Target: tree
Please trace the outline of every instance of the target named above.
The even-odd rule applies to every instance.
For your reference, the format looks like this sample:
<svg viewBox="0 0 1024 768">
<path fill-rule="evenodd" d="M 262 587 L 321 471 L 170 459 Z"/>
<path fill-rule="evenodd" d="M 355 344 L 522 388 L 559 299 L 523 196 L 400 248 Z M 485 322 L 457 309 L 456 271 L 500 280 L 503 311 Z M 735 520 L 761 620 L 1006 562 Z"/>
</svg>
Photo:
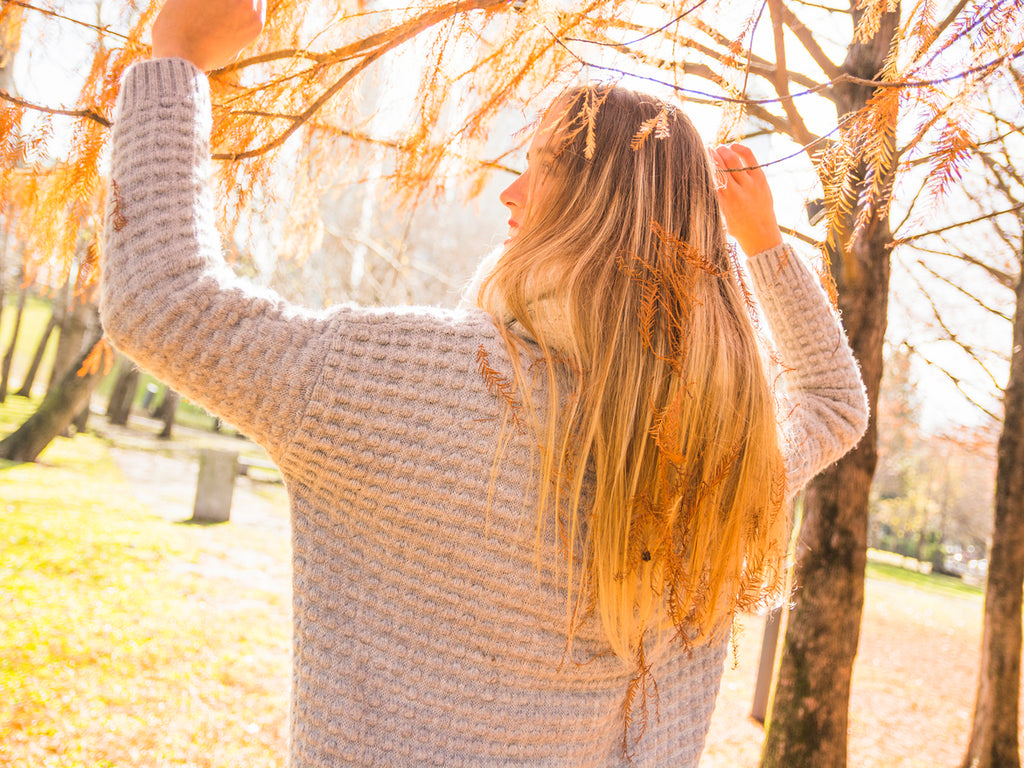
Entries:
<svg viewBox="0 0 1024 768">
<path fill-rule="evenodd" d="M 853 451 L 813 480 L 804 496 L 805 517 L 799 533 L 795 581 L 799 590 L 785 635 L 776 692 L 762 756 L 762 766 L 845 766 L 849 692 L 862 612 L 869 490 L 876 463 L 877 419 L 871 419 L 866 436 Z M 882 371 L 882 349 L 886 323 L 891 234 L 884 199 L 894 179 L 896 103 L 878 122 L 879 160 L 847 168 L 842 179 L 824 179 L 827 188 L 838 183 L 866 198 L 860 207 L 849 205 L 835 222 L 828 253 L 838 291 L 838 304 L 867 389 L 870 408 L 875 412 Z M 885 63 L 898 32 L 898 13 L 884 13 L 878 20 L 874 35 L 850 45 L 840 72 L 870 81 L 884 77 Z M 876 93 L 874 87 L 852 84 L 834 91 L 839 120 L 862 111 Z M 853 10 L 854 25 L 861 24 L 862 10 Z"/>
<path fill-rule="evenodd" d="M 997 430 L 987 416 L 981 425 L 952 427 L 942 423 L 923 424 L 926 395 L 920 375 L 913 370 L 919 361 L 906 344 L 897 344 L 890 338 L 879 402 L 879 462 L 872 488 L 869 546 L 911 556 L 940 570 L 946 566 L 947 555 L 960 554 L 961 560 L 982 558 L 990 536 Z"/>
<path fill-rule="evenodd" d="M 1024 279 L 1018 277 L 1015 295 L 1012 354 L 1008 381 L 1004 394 L 1004 419 L 999 441 L 994 528 L 986 593 L 981 670 L 970 743 L 963 764 L 964 768 L 1020 768 L 1020 756 L 1017 732 L 1018 714 L 1020 705 L 1022 596 L 1024 588 Z M 1024 243 L 1019 252 L 1024 266 Z"/>
<path fill-rule="evenodd" d="M 66 308 L 60 327 L 58 342 L 47 388 L 48 392 L 61 381 L 64 375 L 73 365 L 78 356 L 96 308 L 94 304 L 80 296 L 73 296 L 70 306 Z"/>
<path fill-rule="evenodd" d="M 211 76 L 216 119 L 213 134 L 222 227 L 236 253 L 256 252 L 260 243 L 240 240 L 265 211 L 287 207 L 281 238 L 307 248 L 320 228 L 317 187 L 325 182 L 324 170 L 351 165 L 369 148 L 388 150 L 390 175 L 399 197 L 414 202 L 457 187 L 476 189 L 522 144 L 522 139 L 495 142 L 487 129 L 500 114 L 546 103 L 553 89 L 579 75 L 617 78 L 676 93 L 694 110 L 715 106 L 722 116 L 716 140 L 768 132 L 786 136 L 796 144 L 779 162 L 808 167 L 817 177 L 828 211 L 825 231 L 793 233 L 823 248 L 853 348 L 862 365 L 873 413 L 881 375 L 891 236 L 888 208 L 895 179 L 923 157 L 934 189 L 947 188 L 971 153 L 971 124 L 961 119 L 993 80 L 1024 90 L 1012 67 L 1024 53 L 1021 4 L 1002 0 L 976 6 L 960 0 L 950 7 L 921 1 L 905 8 L 888 0 L 853 2 L 847 10 L 781 0 L 673 3 L 608 0 L 569 4 L 538 0 L 433 0 L 414 7 L 391 8 L 368 3 L 338 3 L 330 8 L 285 2 L 272 7 L 266 35 L 250 54 Z M 846 711 L 862 601 L 869 489 L 876 461 L 876 421 L 859 447 L 815 482 L 806 495 L 796 594 L 765 752 L 765 764 L 843 766 L 846 759 Z M 96 54 L 79 102 L 71 108 L 7 99 L 17 117 L 41 108 L 79 122 L 79 137 L 62 162 L 45 174 L 27 175 L 9 195 L 12 205 L 41 200 L 18 231 L 37 244 L 34 259 L 62 258 L 84 218 L 99 223 L 98 164 L 119 79 L 127 64 L 144 54 L 143 33 L 154 11 L 150 3 L 127 28 L 80 22 L 114 45 Z M 385 77 L 389 67 L 416 84 L 389 121 L 368 121 L 352 96 L 374 74 Z M 831 126 L 814 116 L 824 106 L 835 110 Z M 60 10 L 44 23 L 70 23 Z M 73 188 L 76 208 L 63 205 Z M 899 118 L 910 128 L 898 133 Z"/>
<path fill-rule="evenodd" d="M 127 424 L 133 402 L 135 398 L 140 372 L 136 366 L 126 358 L 120 355 L 121 361 L 116 379 L 109 398 L 106 414 L 108 421 L 112 424 L 123 426 Z"/>
<path fill-rule="evenodd" d="M 10 339 L 8 347 L 0 363 L 0 402 L 4 402 L 7 394 L 10 372 L 19 335 L 28 293 L 28 287 L 23 285 L 20 292 Z"/>
<path fill-rule="evenodd" d="M 11 94 L 15 93 L 13 74 L 13 62 L 20 40 L 20 29 L 23 17 L 23 10 L 4 7 L 0 15 L 0 91 Z M 11 240 L 6 231 L 6 225 L 2 233 L 2 246 L 0 246 L 0 313 L 3 308 L 6 288 L 5 279 L 8 266 L 7 261 Z M 7 141 L 5 134 L 9 129 L 0 116 L 0 136 L 4 136 L 3 142 Z M 5 180 L 0 176 L 0 182 Z"/>
<path fill-rule="evenodd" d="M 104 373 L 103 367 L 93 351 L 102 336 L 97 310 L 94 305 L 91 310 L 93 316 L 87 335 L 85 351 L 81 353 L 75 363 L 64 375 L 58 385 L 49 392 L 38 409 L 15 431 L 0 442 L 0 458 L 12 461 L 34 461 L 53 438 L 62 433 L 87 404 L 95 386 Z"/>
<path fill-rule="evenodd" d="M 984 123 L 988 135 L 980 142 L 973 160 L 976 173 L 965 187 L 962 203 L 967 218 L 952 220 L 904 239 L 909 250 L 908 271 L 926 296 L 936 338 L 914 340 L 919 357 L 940 370 L 980 410 L 992 418 L 1002 412 L 996 459 L 994 514 L 986 596 L 979 682 L 969 744 L 962 768 L 1020 768 L 1018 733 L 1022 640 L 1022 592 L 1024 588 L 1024 355 L 1024 179 L 1015 162 L 1024 147 L 1024 110 L 1017 99 L 1005 100 L 996 92 Z M 963 299 L 988 322 L 952 324 L 942 299 L 950 293 Z M 960 362 L 957 372 L 939 356 L 942 346 L 954 348 Z M 998 350 L 990 343 L 992 337 L 1005 340 Z M 969 381 L 988 382 L 988 392 Z M 977 376 L 965 375 L 966 366 L 973 366 Z M 1005 369 L 1005 386 L 1001 386 L 999 368 Z"/>
<path fill-rule="evenodd" d="M 157 419 L 163 422 L 163 426 L 158 436 L 163 439 L 168 439 L 172 436 L 172 432 L 175 419 L 180 401 L 180 394 L 166 386 L 165 392 L 160 404 L 155 410 L 153 416 Z"/>
<path fill-rule="evenodd" d="M 50 338 L 54 330 L 63 325 L 67 309 L 69 282 L 65 282 L 63 286 L 54 299 L 50 317 L 41 335 L 31 362 L 20 388 L 15 394 L 22 397 L 31 397 L 32 388 Z"/>
</svg>

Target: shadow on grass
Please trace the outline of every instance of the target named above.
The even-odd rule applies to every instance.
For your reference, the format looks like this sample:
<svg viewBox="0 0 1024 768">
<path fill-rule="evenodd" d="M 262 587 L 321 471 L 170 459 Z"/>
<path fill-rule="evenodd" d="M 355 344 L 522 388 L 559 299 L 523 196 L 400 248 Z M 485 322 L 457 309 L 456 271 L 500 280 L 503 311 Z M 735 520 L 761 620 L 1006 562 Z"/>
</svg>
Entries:
<svg viewBox="0 0 1024 768">
<path fill-rule="evenodd" d="M 201 519 L 190 518 L 178 521 L 174 524 L 186 526 L 193 526 L 205 528 L 213 528 L 230 525 L 230 520 L 220 521 L 203 520 Z"/>
</svg>

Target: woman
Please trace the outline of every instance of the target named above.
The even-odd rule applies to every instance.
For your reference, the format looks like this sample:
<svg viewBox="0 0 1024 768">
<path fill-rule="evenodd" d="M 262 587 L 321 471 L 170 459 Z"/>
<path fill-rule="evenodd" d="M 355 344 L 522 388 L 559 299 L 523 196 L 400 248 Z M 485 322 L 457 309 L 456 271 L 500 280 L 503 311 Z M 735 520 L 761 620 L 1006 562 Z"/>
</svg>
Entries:
<svg viewBox="0 0 1024 768">
<path fill-rule="evenodd" d="M 473 306 L 462 310 L 337 308 L 320 314 L 298 310 L 235 279 L 219 258 L 208 188 L 210 108 L 205 71 L 228 62 L 258 33 L 261 13 L 247 0 L 170 0 L 154 26 L 154 60 L 135 65 L 123 82 L 114 139 L 102 310 L 109 338 L 138 363 L 261 442 L 286 477 L 292 507 L 294 648 L 290 757 L 293 766 L 697 765 L 719 683 L 731 615 L 778 597 L 785 535 L 784 500 L 857 441 L 867 420 L 862 384 L 842 331 L 811 271 L 781 242 L 764 177 L 743 147 L 716 149 L 717 180 L 690 122 L 669 105 L 613 87 L 576 88 L 555 101 L 531 144 L 528 170 L 501 195 L 511 213 L 509 242 L 497 262 L 483 267 L 467 296 Z M 748 256 L 747 267 L 785 367 L 789 401 L 780 427 L 743 287 L 731 271 L 720 214 Z"/>
</svg>

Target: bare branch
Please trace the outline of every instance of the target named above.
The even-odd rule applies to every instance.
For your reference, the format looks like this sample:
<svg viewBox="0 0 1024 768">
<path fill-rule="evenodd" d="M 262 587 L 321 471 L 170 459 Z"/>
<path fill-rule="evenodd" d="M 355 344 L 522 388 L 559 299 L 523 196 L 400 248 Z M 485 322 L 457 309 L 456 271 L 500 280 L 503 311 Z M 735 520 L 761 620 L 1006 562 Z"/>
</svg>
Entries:
<svg viewBox="0 0 1024 768">
<path fill-rule="evenodd" d="M 915 274 L 910 273 L 913 280 L 924 297 L 929 303 L 933 316 L 948 340 L 955 344 L 974 361 L 977 366 L 984 372 L 997 390 L 1001 389 L 999 382 L 981 359 L 974 347 L 961 339 L 957 333 L 947 325 L 934 299 Z"/>
<path fill-rule="evenodd" d="M 776 65 L 773 80 L 774 87 L 781 100 L 781 104 L 791 126 L 791 133 L 796 140 L 803 144 L 807 144 L 817 139 L 807 128 L 802 117 L 797 110 L 790 96 L 787 74 L 782 0 L 767 0 L 773 31 Z"/>
<path fill-rule="evenodd" d="M 985 270 L 996 281 L 1012 290 L 1016 284 L 1016 277 L 1009 273 L 1003 271 L 977 258 L 957 249 L 955 253 L 928 248 L 919 245 L 915 245 L 913 250 L 944 256 L 962 261 Z"/>
<path fill-rule="evenodd" d="M 408 149 L 406 145 L 401 142 L 377 138 L 363 132 L 336 127 L 313 121 L 309 121 L 310 126 L 326 134 L 347 139 L 358 142 L 400 151 Z M 258 110 L 237 110 L 230 114 L 287 120 L 293 122 L 301 119 L 301 115 L 275 113 Z M 520 171 L 496 160 L 481 160 L 473 158 L 472 161 L 479 167 L 518 175 Z M 221 154 L 217 159 L 231 159 Z M 468 159 L 463 156 L 459 159 Z"/>
<path fill-rule="evenodd" d="M 666 32 L 663 36 L 667 42 L 701 54 L 713 61 L 721 61 L 728 51 L 713 48 L 688 37 Z M 744 51 L 748 71 L 770 81 L 774 74 L 775 68 L 773 64 L 767 60 L 748 51 Z M 803 73 L 791 71 L 787 71 L 787 78 L 805 88 L 818 88 L 822 85 L 817 81 Z M 642 31 L 647 28 L 632 22 L 618 22 L 612 27 L 634 31 Z M 693 64 L 687 62 L 682 65 L 685 72 L 690 72 Z"/>
<path fill-rule="evenodd" d="M 361 236 L 357 233 L 350 233 L 348 237 L 365 246 L 368 250 L 376 255 L 390 267 L 397 274 L 405 273 L 410 269 L 420 272 L 436 280 L 446 287 L 451 288 L 457 286 L 458 282 L 432 265 L 419 259 L 413 259 L 403 264 L 377 241 L 371 238 Z M 341 235 L 334 235 L 341 240 Z"/>
<path fill-rule="evenodd" d="M 621 45 L 631 47 L 653 36 L 664 32 L 704 5 L 709 0 L 699 0 L 695 4 L 657 28 L 652 29 L 646 28 L 642 30 L 643 34 L 636 39 L 619 43 L 609 41 L 607 42 L 601 42 L 584 38 L 569 37 L 563 39 L 567 42 L 576 42 L 589 43 L 599 45 L 609 45 L 615 47 Z"/>
<path fill-rule="evenodd" d="M 758 104 L 752 103 L 745 106 L 749 115 L 766 123 L 779 132 L 792 135 L 790 122 L 773 114 Z M 712 82 L 724 90 L 729 89 L 729 84 L 722 75 L 704 63 L 685 64 L 684 73 Z M 646 63 L 659 68 L 659 63 L 664 60 L 654 61 L 648 61 L 644 55 L 639 53 L 632 54 Z M 716 103 L 717 100 L 711 100 L 707 103 Z"/>
<path fill-rule="evenodd" d="M 1023 100 L 1024 100 L 1024 75 L 1011 66 L 1007 66 L 1007 68 Z"/>
<path fill-rule="evenodd" d="M 144 45 L 121 33 L 112 31 L 107 25 L 102 26 L 72 18 L 48 9 L 35 6 L 22 0 L 2 0 L 3 4 L 21 7 L 61 21 L 80 26 L 103 35 L 116 38 L 128 44 L 138 48 L 148 50 L 149 46 Z"/>
<path fill-rule="evenodd" d="M 874 86 L 880 88 L 916 89 L 925 87 L 950 83 L 984 72 L 993 71 L 1024 56 L 1024 49 L 1011 55 L 1005 55 L 976 66 L 944 77 L 920 80 L 879 81 L 860 78 L 845 74 L 829 82 L 825 86 L 833 86 L 840 83 L 848 83 Z M 804 95 L 798 92 L 794 97 Z"/>
<path fill-rule="evenodd" d="M 975 148 L 979 148 L 995 144 L 1000 142 L 1009 136 L 1021 132 L 1022 127 L 1007 123 L 1012 129 L 983 141 L 976 142 Z M 925 154 L 921 156 L 908 161 L 902 164 L 901 168 L 905 170 L 916 167 L 931 162 L 934 158 L 933 154 Z M 911 142 L 918 140 L 921 134 L 906 144 L 908 147 Z M 906 148 L 900 150 L 901 155 L 905 154 Z M 1000 120 L 995 116 L 993 116 L 998 122 Z M 932 120 L 930 124 L 935 123 Z"/>
<path fill-rule="evenodd" d="M 901 220 L 896 226 L 892 227 L 892 232 L 897 233 L 904 227 L 911 218 L 918 202 L 921 196 L 927 188 L 927 183 L 922 183 L 918 188 L 908 206 L 905 214 Z"/>
<path fill-rule="evenodd" d="M 990 72 L 1004 65 L 1008 62 L 1024 56 L 1024 49 L 1010 56 L 1003 56 L 972 68 L 945 77 L 926 80 L 881 81 L 861 78 L 846 74 L 822 84 L 798 92 L 772 98 L 763 98 L 731 97 L 687 88 L 656 77 L 641 75 L 616 66 L 598 64 L 583 57 L 576 53 L 562 40 L 555 36 L 562 48 L 581 65 L 596 71 L 610 72 L 620 77 L 627 77 L 656 84 L 690 96 L 694 95 L 708 99 L 715 103 L 733 103 L 748 106 L 791 102 L 800 97 L 819 94 L 832 88 L 837 84 L 846 83 L 872 86 L 877 88 L 894 89 L 913 89 L 948 83 L 984 72 Z"/>
<path fill-rule="evenodd" d="M 110 120 L 98 112 L 90 109 L 76 110 L 71 110 L 59 108 L 53 108 L 29 102 L 13 95 L 0 88 L 0 99 L 24 108 L 50 114 L 91 120 L 109 129 L 112 124 Z"/>
<path fill-rule="evenodd" d="M 714 27 L 712 27 L 698 18 L 690 20 L 694 27 L 705 34 L 725 50 L 730 50 L 735 42 L 727 37 Z M 746 55 L 750 55 L 750 51 L 742 51 Z M 762 60 L 763 64 L 768 64 L 767 60 Z"/>
<path fill-rule="evenodd" d="M 321 63 L 326 55 L 309 51 L 299 48 L 287 48 L 268 52 L 236 61 L 229 65 L 213 70 L 209 73 L 211 77 L 221 76 L 226 73 L 238 71 L 254 65 L 292 58 L 308 60 L 317 63 Z"/>
<path fill-rule="evenodd" d="M 918 357 L 929 366 L 934 368 L 947 377 L 956 387 L 965 398 L 969 402 L 976 407 L 990 418 L 996 421 L 1000 421 L 999 417 L 989 409 L 980 403 L 964 389 L 964 381 L 940 364 L 932 360 L 914 346 L 908 342 L 904 342 L 908 350 Z"/>
<path fill-rule="evenodd" d="M 940 22 L 936 26 L 927 37 L 923 39 L 914 57 L 914 61 L 917 61 L 935 42 L 943 33 L 955 20 L 967 5 L 967 0 L 959 0 L 947 16 Z M 908 26 L 913 21 L 916 14 L 909 14 L 907 22 Z M 905 27 L 901 36 L 905 38 L 907 31 Z"/>
<path fill-rule="evenodd" d="M 992 226 L 1000 240 L 1004 243 L 1010 251 L 1017 252 L 1020 248 L 1021 242 L 1021 238 L 1019 234 L 1015 235 L 1005 229 L 1001 224 L 998 218 L 991 221 Z M 1019 263 L 1023 259 L 1018 259 Z"/>
<path fill-rule="evenodd" d="M 804 0 L 793 0 L 796 2 L 806 7 L 813 7 L 833 13 L 850 15 L 852 13 L 850 9 L 837 8 Z"/>
<path fill-rule="evenodd" d="M 789 227 L 780 225 L 780 229 L 784 234 L 797 239 L 815 248 L 819 248 L 821 245 L 821 241 Z"/>
<path fill-rule="evenodd" d="M 825 53 L 818 43 L 813 34 L 788 7 L 780 3 L 783 21 L 793 33 L 816 64 L 829 79 L 836 79 L 841 73 L 841 69 Z"/>
<path fill-rule="evenodd" d="M 1004 165 L 997 163 L 995 159 L 987 153 L 983 152 L 979 152 L 978 154 L 983 163 L 994 178 L 994 182 L 997 188 L 1010 200 L 1015 199 L 1015 196 L 1003 174 L 1005 174 L 1015 181 L 1017 184 L 1024 185 L 1024 182 L 1011 163 Z M 1003 149 L 1006 149 L 1004 144 Z"/>
<path fill-rule="evenodd" d="M 897 239 L 895 244 L 905 244 L 921 238 L 958 228 L 989 219 L 1018 211 L 1024 208 L 1024 203 L 1019 203 L 1009 208 L 981 215 L 977 217 L 948 225 L 924 232 Z"/>
<path fill-rule="evenodd" d="M 374 51 L 364 56 L 362 60 L 347 71 L 293 120 L 292 124 L 274 139 L 256 148 L 234 153 L 218 153 L 213 155 L 213 159 L 234 161 L 267 153 L 280 146 L 355 77 L 384 55 L 429 28 L 453 16 L 471 10 L 485 10 L 504 4 L 506 0 L 455 0 L 443 7 L 427 11 L 407 22 L 386 32 L 386 42 L 381 43 Z M 336 50 L 332 56 L 341 54 Z M 379 35 L 371 38 L 379 39 Z"/>
<path fill-rule="evenodd" d="M 269 52 L 237 61 L 225 67 L 212 71 L 211 76 L 239 70 L 253 65 L 291 58 L 305 59 L 323 65 L 338 63 L 351 59 L 388 42 L 395 36 L 405 35 L 412 28 L 418 32 L 450 17 L 455 12 L 485 8 L 500 4 L 502 0 L 477 0 L 465 4 L 455 0 L 442 8 L 426 12 L 395 26 L 366 36 L 346 45 L 328 52 L 318 53 L 305 50 L 292 48 Z M 436 21 L 430 21 L 428 17 L 436 17 Z"/>
<path fill-rule="evenodd" d="M 988 305 L 979 297 L 972 293 L 955 281 L 943 275 L 926 263 L 921 259 L 917 259 L 916 264 L 926 271 L 936 279 L 946 284 L 954 289 L 986 311 L 1008 322 L 1012 322 L 1012 317 L 999 309 Z M 1008 289 L 1013 290 L 1013 285 L 1005 285 Z"/>
</svg>

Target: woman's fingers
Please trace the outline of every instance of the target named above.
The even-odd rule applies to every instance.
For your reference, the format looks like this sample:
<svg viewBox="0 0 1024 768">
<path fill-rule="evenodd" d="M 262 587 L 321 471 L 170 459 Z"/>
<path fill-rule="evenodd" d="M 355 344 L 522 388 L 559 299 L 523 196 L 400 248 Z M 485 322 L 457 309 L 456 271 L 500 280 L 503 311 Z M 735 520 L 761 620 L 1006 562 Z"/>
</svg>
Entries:
<svg viewBox="0 0 1024 768">
<path fill-rule="evenodd" d="M 718 195 L 720 205 L 727 229 L 747 254 L 753 255 L 778 245 L 782 240 L 775 216 L 772 197 L 764 172 L 758 165 L 756 158 L 749 148 L 740 144 L 712 148 L 710 154 L 718 172 Z"/>
<path fill-rule="evenodd" d="M 235 60 L 241 51 L 256 40 L 261 32 L 265 17 L 265 0 L 167 0 L 154 23 L 152 35 L 154 57 L 178 57 L 187 59 L 200 69 L 207 71 L 225 66 Z"/>
<path fill-rule="evenodd" d="M 760 167 L 752 151 L 745 145 L 735 143 L 730 145 L 717 147 L 712 150 L 712 157 L 717 160 L 716 164 L 718 168 L 722 170 L 722 181 L 743 184 L 766 182 L 764 172 Z"/>
</svg>

